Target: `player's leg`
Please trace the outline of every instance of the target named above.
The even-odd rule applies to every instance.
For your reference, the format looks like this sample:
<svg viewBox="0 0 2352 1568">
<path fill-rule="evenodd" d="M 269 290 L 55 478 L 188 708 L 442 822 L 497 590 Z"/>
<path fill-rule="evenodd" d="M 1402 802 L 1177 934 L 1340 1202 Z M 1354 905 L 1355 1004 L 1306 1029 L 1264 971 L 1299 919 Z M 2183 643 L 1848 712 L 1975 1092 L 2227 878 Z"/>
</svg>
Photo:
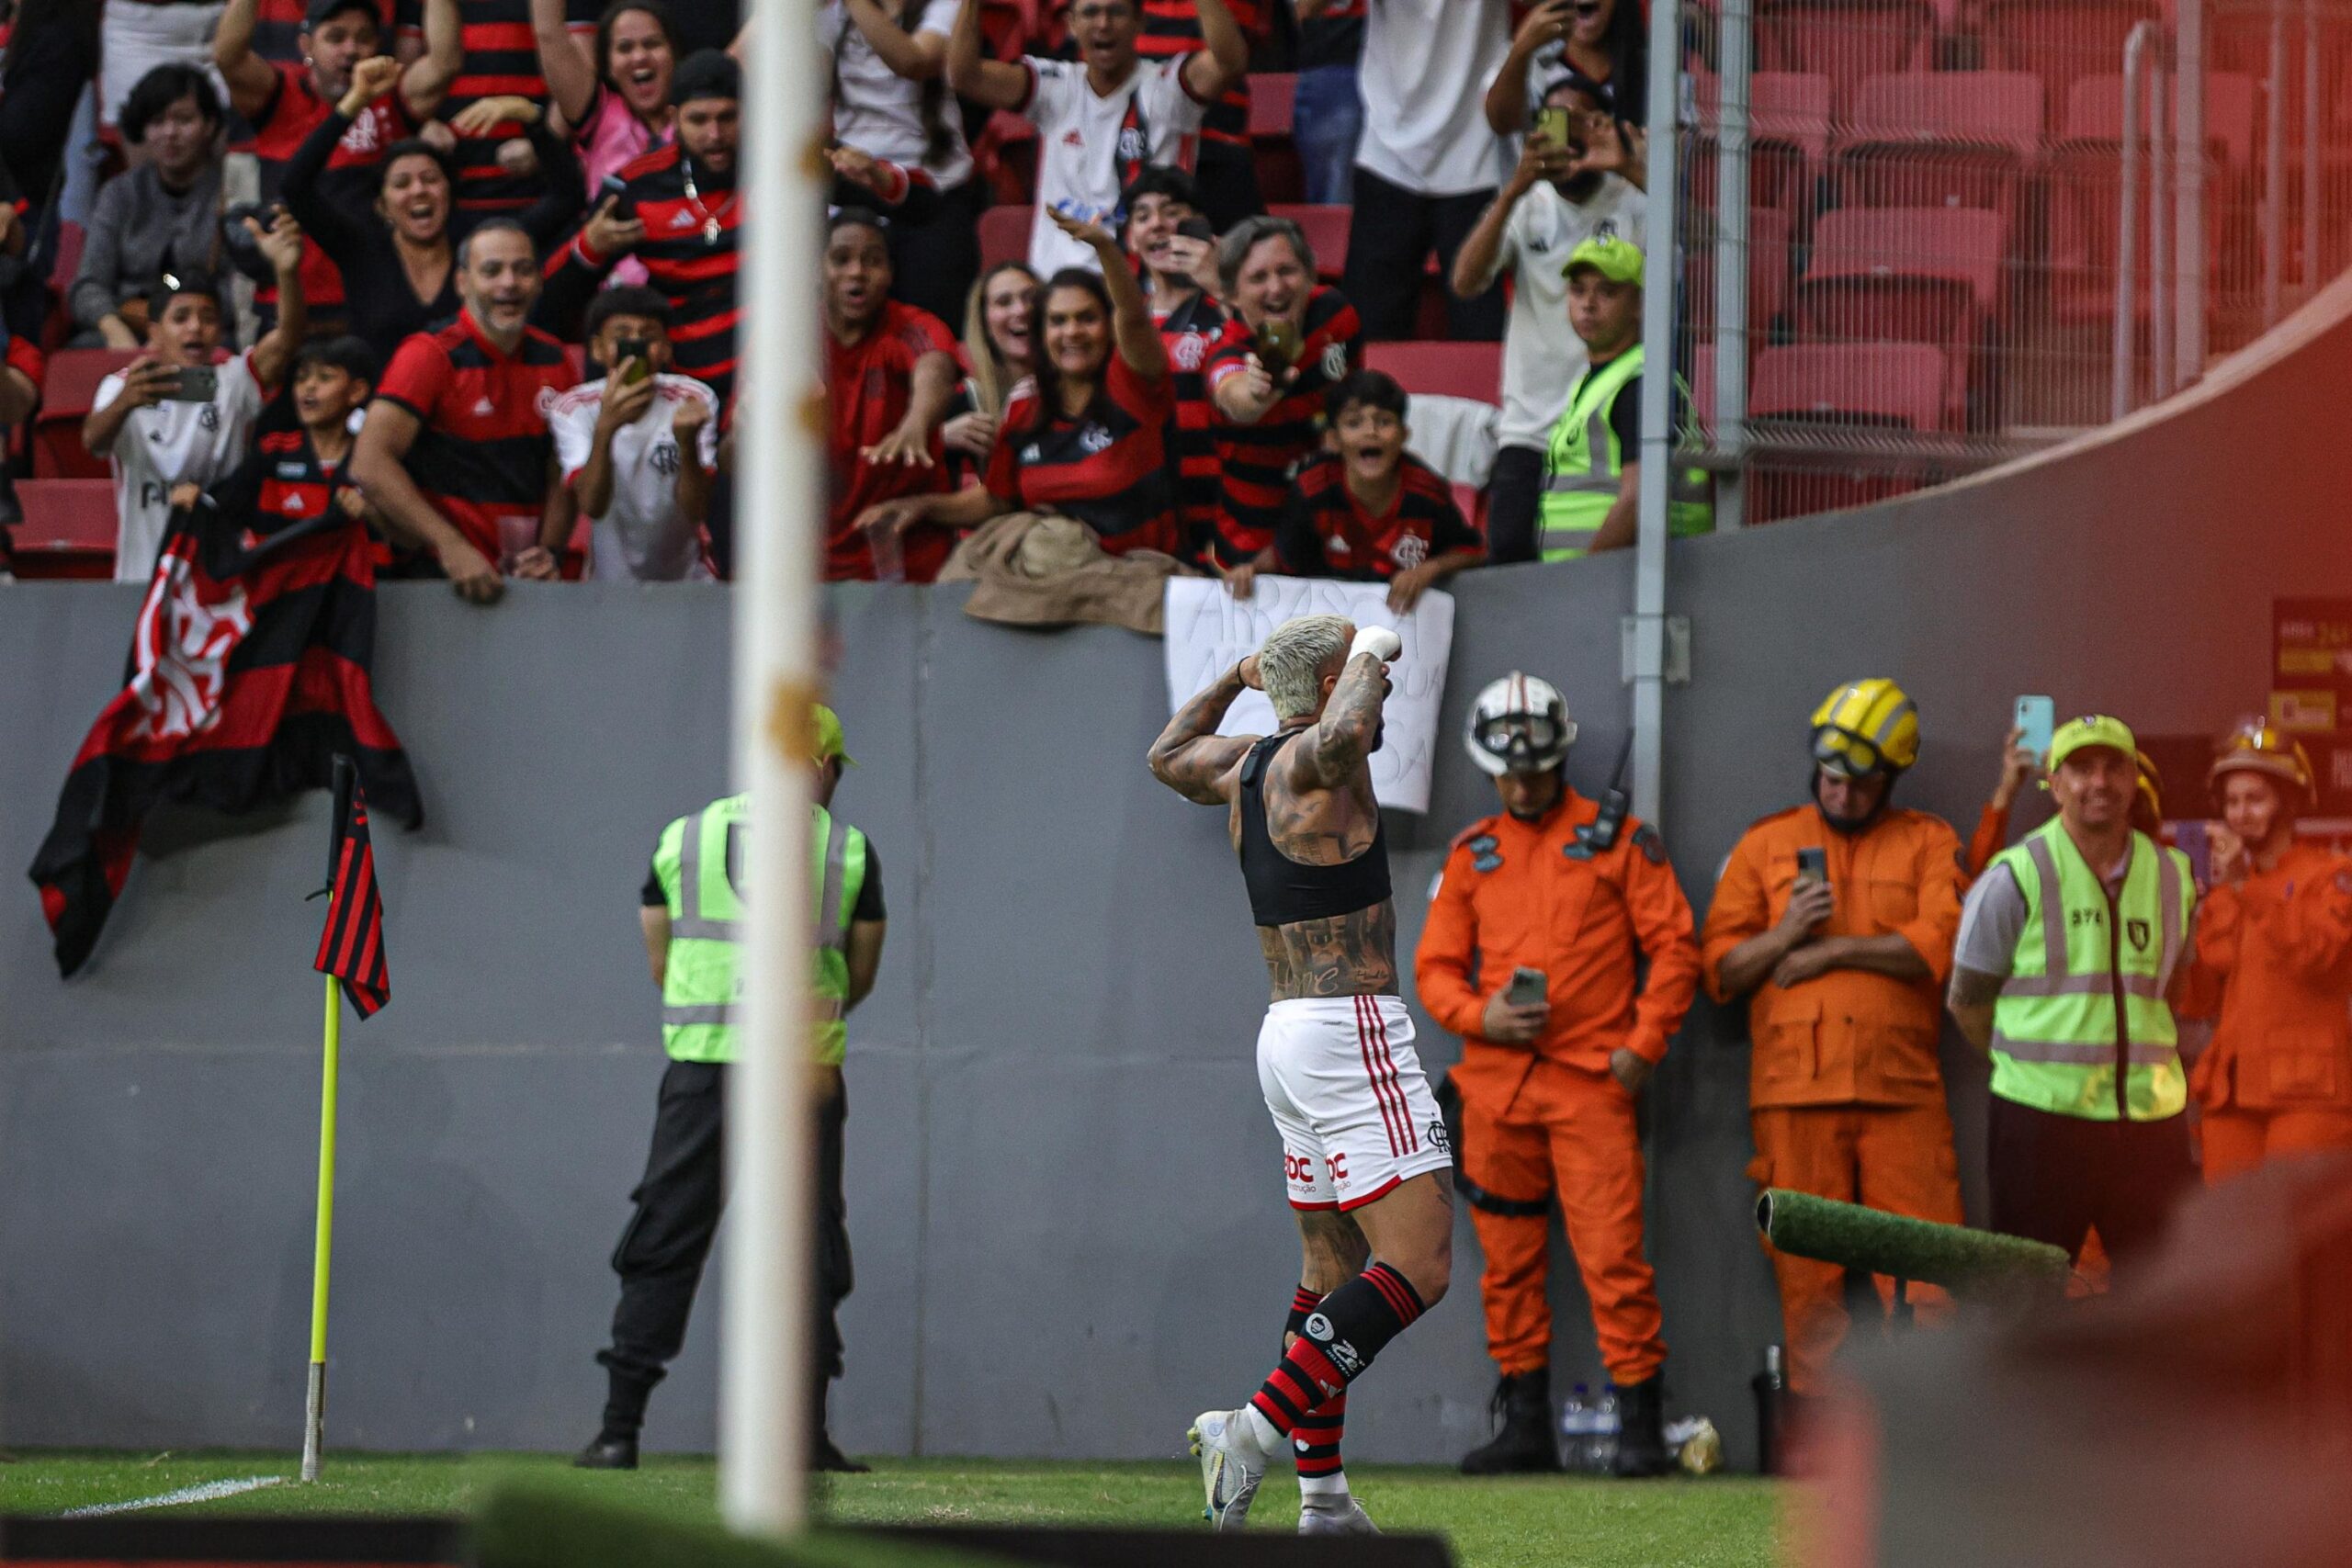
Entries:
<svg viewBox="0 0 2352 1568">
<path fill-rule="evenodd" d="M 600 1432 L 574 1461 L 585 1468 L 634 1468 L 647 1400 L 683 1343 L 693 1298 L 718 1223 L 721 1204 L 723 1068 L 714 1064 L 672 1062 L 662 1078 L 652 1140 L 644 1178 L 631 1195 L 636 1208 L 611 1260 L 623 1283 L 613 1320 L 611 1346 L 596 1357 L 608 1372 L 608 1396 Z"/>
<path fill-rule="evenodd" d="M 1341 1451 L 1347 1398 L 1344 1389 L 1310 1410 L 1290 1435 L 1301 1494 L 1300 1534 L 1376 1533 L 1371 1520 L 1350 1493 Z M 1335 1209 L 1297 1212 L 1302 1241 L 1301 1283 L 1295 1292 L 1279 1351 L 1286 1355 L 1327 1295 L 1363 1270 L 1369 1260 L 1369 1247 L 1359 1227 Z"/>
</svg>

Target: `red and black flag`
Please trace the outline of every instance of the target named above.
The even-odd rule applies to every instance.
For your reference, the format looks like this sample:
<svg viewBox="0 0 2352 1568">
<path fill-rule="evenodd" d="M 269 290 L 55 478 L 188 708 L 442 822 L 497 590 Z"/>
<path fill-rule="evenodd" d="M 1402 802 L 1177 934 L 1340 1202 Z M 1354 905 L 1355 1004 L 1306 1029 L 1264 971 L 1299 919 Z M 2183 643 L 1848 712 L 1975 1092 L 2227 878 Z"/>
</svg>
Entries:
<svg viewBox="0 0 2352 1568">
<path fill-rule="evenodd" d="M 52 826 L 31 865 L 62 975 L 72 976 L 88 957 L 125 883 L 146 815 L 161 803 L 190 803 L 225 813 L 248 812 L 305 789 L 329 786 L 336 756 L 353 757 L 368 793 L 389 818 L 414 829 L 424 815 L 408 758 L 374 702 L 370 673 L 376 616 L 374 550 L 367 528 L 331 502 L 312 517 L 271 516 L 254 504 L 266 466 L 265 453 L 195 506 L 175 510 L 133 633 L 126 686 L 104 709 L 74 761 Z"/>
<path fill-rule="evenodd" d="M 349 758 L 334 759 L 334 808 L 328 887 L 330 906 L 313 968 L 341 981 L 352 1006 L 364 1021 L 389 1001 L 389 973 L 384 943 L 383 915 L 368 830 L 366 797 Z"/>
</svg>

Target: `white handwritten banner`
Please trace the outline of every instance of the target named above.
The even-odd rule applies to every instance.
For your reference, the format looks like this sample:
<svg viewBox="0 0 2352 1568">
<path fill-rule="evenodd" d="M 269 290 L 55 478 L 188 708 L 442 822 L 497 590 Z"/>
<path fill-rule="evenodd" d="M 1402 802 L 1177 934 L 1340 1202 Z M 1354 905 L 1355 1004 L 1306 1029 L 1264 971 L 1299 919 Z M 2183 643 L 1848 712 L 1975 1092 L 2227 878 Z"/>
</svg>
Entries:
<svg viewBox="0 0 2352 1568">
<path fill-rule="evenodd" d="M 1245 656 L 1256 651 L 1272 631 L 1287 619 L 1313 614 L 1335 614 L 1363 626 L 1391 626 L 1401 637 L 1404 650 L 1390 669 L 1393 690 L 1384 705 L 1384 740 L 1370 761 L 1375 795 L 1382 806 L 1422 814 L 1428 810 L 1439 713 L 1450 655 L 1455 603 L 1443 591 L 1426 592 L 1411 613 L 1401 616 L 1386 608 L 1386 585 L 1259 575 L 1250 600 L 1236 600 L 1218 581 L 1170 577 L 1165 588 L 1165 656 L 1171 714 Z M 1247 690 L 1228 711 L 1220 734 L 1270 734 L 1277 725 L 1264 694 Z"/>
</svg>

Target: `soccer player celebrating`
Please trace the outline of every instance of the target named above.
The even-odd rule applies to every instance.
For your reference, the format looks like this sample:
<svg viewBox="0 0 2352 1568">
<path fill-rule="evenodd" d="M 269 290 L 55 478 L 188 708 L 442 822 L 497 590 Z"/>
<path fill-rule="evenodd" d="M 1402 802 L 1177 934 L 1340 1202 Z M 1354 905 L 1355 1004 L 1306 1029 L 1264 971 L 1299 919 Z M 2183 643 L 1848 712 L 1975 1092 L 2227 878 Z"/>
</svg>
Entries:
<svg viewBox="0 0 2352 1568">
<path fill-rule="evenodd" d="M 1368 760 L 1380 742 L 1387 664 L 1402 651 L 1396 633 L 1322 614 L 1283 622 L 1261 649 L 1182 707 L 1149 750 L 1152 773 L 1189 800 L 1227 808 L 1273 990 L 1258 1044 L 1259 1078 L 1284 1149 L 1285 1181 L 1303 1239 L 1303 1275 L 1285 1329 L 1283 1359 L 1240 1409 L 1203 1413 L 1189 1434 L 1202 1462 L 1207 1516 L 1220 1531 L 1241 1529 L 1264 1472 L 1288 1439 L 1297 1450 L 1302 1492 L 1301 1533 L 1376 1533 L 1347 1489 L 1338 1453 L 1347 1389 L 1385 1346 L 1442 1298 L 1448 1286 L 1452 1235 L 1450 1152 L 1438 1110 L 1414 1052 L 1412 1023 L 1398 992 L 1389 866 Z M 1216 727 L 1245 687 L 1266 691 L 1279 725 L 1269 737 L 1220 737 Z"/>
</svg>

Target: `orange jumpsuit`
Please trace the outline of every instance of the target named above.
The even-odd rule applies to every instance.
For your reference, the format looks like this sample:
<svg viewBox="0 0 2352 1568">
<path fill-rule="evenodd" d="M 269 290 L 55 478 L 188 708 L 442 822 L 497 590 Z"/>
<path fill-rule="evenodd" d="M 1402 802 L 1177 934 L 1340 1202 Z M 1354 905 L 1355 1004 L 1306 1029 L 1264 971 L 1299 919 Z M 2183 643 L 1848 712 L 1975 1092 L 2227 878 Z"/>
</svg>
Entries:
<svg viewBox="0 0 2352 1568">
<path fill-rule="evenodd" d="M 1901 935 L 1927 965 L 1927 976 L 1908 981 L 1859 968 L 1835 968 L 1787 988 L 1766 978 L 1750 999 L 1751 1124 L 1758 1152 L 1748 1172 L 1756 1181 L 1945 1224 L 1963 1220 L 1955 1152 L 1938 1057 L 1942 988 L 1949 975 L 1966 876 L 1958 836 L 1940 818 L 1891 808 L 1859 835 L 1838 832 L 1809 804 L 1760 820 L 1736 842 L 1720 880 L 1701 937 L 1709 993 L 1726 1002 L 1720 968 L 1732 949 L 1774 926 L 1790 902 L 1799 848 L 1822 848 L 1836 903 L 1822 937 Z M 1814 1393 L 1849 1326 L 1839 1266 L 1770 1252 L 1781 1297 L 1791 1388 Z M 1908 1297 L 1926 1317 L 1949 1307 L 1939 1292 L 1914 1285 Z M 1893 1280 L 1881 1278 L 1881 1298 L 1892 1301 Z"/>
<path fill-rule="evenodd" d="M 2212 1041 L 2192 1069 L 2190 1083 L 2201 1109 L 2206 1181 L 2219 1182 L 2283 1154 L 2352 1146 L 2352 863 L 2309 844 L 2290 846 L 2275 868 L 2213 889 L 2199 906 L 2190 1010 L 2208 1011 L 2218 992 L 2219 1016 Z"/>
<path fill-rule="evenodd" d="M 1491 1355 L 1507 1376 L 1547 1367 L 1552 1317 L 1546 1295 L 1548 1201 L 1556 1196 L 1592 1309 L 1600 1356 L 1613 1380 L 1626 1385 L 1653 1377 L 1666 1356 L 1653 1270 L 1644 1255 L 1643 1160 L 1634 1098 L 1608 1069 L 1611 1052 L 1623 1046 L 1655 1065 L 1695 996 L 1699 964 L 1691 913 L 1655 830 L 1627 818 L 1610 848 L 1595 848 L 1577 837 L 1598 816 L 1597 804 L 1566 789 L 1561 803 L 1536 823 L 1502 815 L 1477 821 L 1454 840 L 1429 913 L 1415 964 L 1420 998 L 1437 1024 L 1464 1039 L 1464 1059 L 1450 1075 L 1462 1100 L 1463 1175 L 1476 1190 L 1471 1214 L 1487 1260 L 1481 1281 Z M 1544 972 L 1551 1012 L 1545 1033 L 1531 1044 L 1495 1043 L 1479 1037 L 1486 1004 L 1521 965 Z M 1647 984 L 1636 989 L 1636 961 L 1648 960 Z"/>
</svg>

